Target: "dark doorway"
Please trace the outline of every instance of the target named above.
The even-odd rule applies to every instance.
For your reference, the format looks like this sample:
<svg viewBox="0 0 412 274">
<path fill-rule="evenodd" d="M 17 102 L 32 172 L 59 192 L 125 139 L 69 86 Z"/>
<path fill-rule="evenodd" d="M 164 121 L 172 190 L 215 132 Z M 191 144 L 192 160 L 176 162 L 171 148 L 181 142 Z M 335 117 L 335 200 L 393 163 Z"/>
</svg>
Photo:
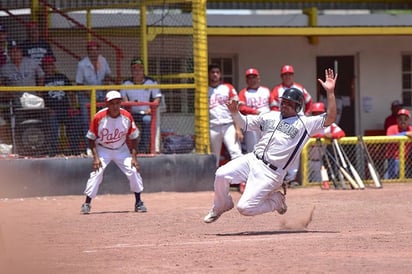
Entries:
<svg viewBox="0 0 412 274">
<path fill-rule="evenodd" d="M 355 113 L 355 79 L 354 56 L 323 56 L 321 57 L 317 57 L 316 63 L 317 77 L 324 80 L 325 76 L 325 68 L 332 68 L 336 71 L 337 69 L 338 77 L 335 92 L 338 111 L 338 115 L 336 123 L 344 130 L 347 136 L 356 136 Z M 317 85 L 317 100 L 326 102 L 325 92 L 319 83 Z"/>
</svg>

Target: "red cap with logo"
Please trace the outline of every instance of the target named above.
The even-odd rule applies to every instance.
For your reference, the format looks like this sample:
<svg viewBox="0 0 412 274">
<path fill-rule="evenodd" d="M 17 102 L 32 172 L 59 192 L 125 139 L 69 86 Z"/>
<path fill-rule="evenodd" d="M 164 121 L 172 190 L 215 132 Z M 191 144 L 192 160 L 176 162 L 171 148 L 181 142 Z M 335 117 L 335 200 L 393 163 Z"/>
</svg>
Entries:
<svg viewBox="0 0 412 274">
<path fill-rule="evenodd" d="M 245 74 L 247 75 L 245 76 L 254 75 L 259 76 L 259 73 L 257 69 L 253 68 L 248 68 L 250 69 L 247 69 Z"/>
<path fill-rule="evenodd" d="M 316 102 L 318 103 L 314 103 L 312 107 L 312 112 L 323 112 L 321 113 L 325 112 L 325 107 L 323 103 L 321 102 Z"/>
<path fill-rule="evenodd" d="M 88 41 L 87 44 L 87 49 L 91 48 L 92 47 L 100 48 L 100 46 L 96 41 L 92 40 L 93 41 Z"/>
<path fill-rule="evenodd" d="M 281 75 L 288 73 L 294 74 L 294 68 L 290 65 L 284 65 L 281 69 Z"/>
<path fill-rule="evenodd" d="M 409 118 L 411 117 L 410 114 L 409 110 L 405 109 L 400 109 L 397 113 L 397 115 L 405 115 L 409 117 Z"/>
</svg>

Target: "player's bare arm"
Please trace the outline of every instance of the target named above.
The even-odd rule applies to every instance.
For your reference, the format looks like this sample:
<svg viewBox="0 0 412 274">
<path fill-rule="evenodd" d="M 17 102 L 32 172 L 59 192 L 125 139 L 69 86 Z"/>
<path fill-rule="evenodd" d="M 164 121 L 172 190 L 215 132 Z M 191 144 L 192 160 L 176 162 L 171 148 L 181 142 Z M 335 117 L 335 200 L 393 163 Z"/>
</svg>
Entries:
<svg viewBox="0 0 412 274">
<path fill-rule="evenodd" d="M 234 121 L 235 129 L 236 129 L 235 134 L 235 138 L 236 142 L 242 142 L 244 138 L 244 135 L 239 125 L 235 122 Z"/>
<path fill-rule="evenodd" d="M 140 166 L 136 156 L 132 156 L 131 159 L 131 166 L 136 168 L 137 171 L 140 171 Z"/>
<path fill-rule="evenodd" d="M 236 130 L 239 129 L 239 130 L 245 128 L 245 120 L 243 115 L 239 112 L 239 107 L 238 109 L 239 102 L 236 100 L 231 100 L 226 104 L 232 115 L 234 123 L 235 123 Z M 241 138 L 243 138 L 243 133 L 242 136 Z M 237 132 L 236 135 L 238 135 Z"/>
<path fill-rule="evenodd" d="M 327 115 L 325 121 L 324 126 L 328 126 L 335 122 L 337 116 L 337 112 L 335 96 L 334 91 L 336 83 L 337 76 L 331 68 L 325 70 L 325 81 L 318 79 L 318 81 L 322 86 L 326 92 L 327 98 Z"/>
<path fill-rule="evenodd" d="M 130 150 L 131 152 L 131 167 L 135 167 L 137 171 L 140 171 L 140 167 L 139 163 L 137 159 L 137 149 L 136 151 L 137 143 L 137 139 L 134 139 L 130 142 L 132 147 Z"/>
<path fill-rule="evenodd" d="M 100 160 L 99 156 L 96 149 L 96 145 L 94 140 L 90 140 L 89 138 L 89 146 L 92 152 L 93 158 L 93 170 L 96 171 L 102 168 L 102 164 Z"/>
</svg>

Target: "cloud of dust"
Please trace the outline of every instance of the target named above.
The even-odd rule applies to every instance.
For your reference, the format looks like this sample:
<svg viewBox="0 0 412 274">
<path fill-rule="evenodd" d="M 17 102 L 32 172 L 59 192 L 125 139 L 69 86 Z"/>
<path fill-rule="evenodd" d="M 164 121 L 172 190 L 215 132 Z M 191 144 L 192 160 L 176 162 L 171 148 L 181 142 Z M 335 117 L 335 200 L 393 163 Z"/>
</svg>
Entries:
<svg viewBox="0 0 412 274">
<path fill-rule="evenodd" d="M 315 206 L 314 205 L 309 214 L 310 215 L 304 216 L 299 216 L 296 218 L 290 220 L 288 219 L 281 219 L 280 222 L 280 227 L 281 229 L 294 230 L 306 229 L 312 220 L 315 208 Z"/>
</svg>

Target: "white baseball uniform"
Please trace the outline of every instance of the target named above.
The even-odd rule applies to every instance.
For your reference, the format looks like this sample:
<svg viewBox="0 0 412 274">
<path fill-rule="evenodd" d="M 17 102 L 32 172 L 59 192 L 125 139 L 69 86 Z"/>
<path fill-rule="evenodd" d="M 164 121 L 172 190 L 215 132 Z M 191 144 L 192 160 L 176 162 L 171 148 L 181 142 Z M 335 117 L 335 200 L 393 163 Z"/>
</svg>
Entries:
<svg viewBox="0 0 412 274">
<path fill-rule="evenodd" d="M 242 89 L 239 93 L 239 111 L 244 115 L 255 115 L 259 113 L 264 113 L 270 111 L 270 89 L 264 86 L 260 86 L 256 89 L 250 88 L 246 88 Z M 244 135 L 245 152 L 252 152 L 255 144 L 257 143 L 260 138 L 260 132 L 256 131 L 247 131 Z"/>
<path fill-rule="evenodd" d="M 143 184 L 141 175 L 131 164 L 132 156 L 126 143 L 127 139 L 136 139 L 139 135 L 139 131 L 136 126 L 130 113 L 124 109 L 120 109 L 120 115 L 114 119 L 108 115 L 108 108 L 104 108 L 95 115 L 86 136 L 88 139 L 95 140 L 97 153 L 98 153 L 102 166 L 99 170 L 91 172 L 84 192 L 88 197 L 92 198 L 96 197 L 100 185 L 103 179 L 103 174 L 105 169 L 110 162 L 114 161 L 116 164 L 127 177 L 129 181 L 131 191 L 139 193 L 143 190 Z"/>
<path fill-rule="evenodd" d="M 289 88 L 295 88 L 302 91 L 304 99 L 304 105 L 299 113 L 299 114 L 304 115 L 302 114 L 310 115 L 312 106 L 313 100 L 309 92 L 299 83 L 293 82 L 291 86 L 287 86 L 280 84 L 274 87 L 271 92 L 271 110 L 280 111 L 281 99 L 285 90 Z M 296 161 L 294 167 L 290 169 L 289 173 L 287 176 L 287 181 L 295 180 L 299 167 L 299 161 Z"/>
<path fill-rule="evenodd" d="M 222 146 L 222 143 L 224 143 L 232 159 L 234 159 L 242 155 L 240 142 L 236 141 L 236 130 L 234 125 L 232 116 L 226 104 L 231 99 L 238 100 L 238 95 L 234 87 L 229 84 L 220 84 L 215 87 L 209 87 L 209 109 L 210 137 L 211 151 L 216 157 L 216 165 L 218 166 L 220 158 L 220 154 Z"/>
<path fill-rule="evenodd" d="M 231 184 L 238 184 L 246 181 L 246 188 L 237 205 L 239 212 L 244 215 L 256 215 L 281 209 L 283 196 L 279 190 L 287 172 L 299 158 L 302 148 L 311 136 L 323 130 L 323 126 L 326 114 L 315 116 L 304 116 L 299 115 L 282 119 L 281 113 L 276 111 L 273 111 L 256 116 L 251 115 L 245 116 L 238 114 L 233 116 L 235 120 L 244 130 L 260 130 L 263 135 L 256 145 L 254 152 L 249 153 L 233 160 L 217 169 L 214 185 L 215 190 L 213 212 L 221 213 L 230 209 L 233 202 L 229 192 L 229 188 Z"/>
</svg>

